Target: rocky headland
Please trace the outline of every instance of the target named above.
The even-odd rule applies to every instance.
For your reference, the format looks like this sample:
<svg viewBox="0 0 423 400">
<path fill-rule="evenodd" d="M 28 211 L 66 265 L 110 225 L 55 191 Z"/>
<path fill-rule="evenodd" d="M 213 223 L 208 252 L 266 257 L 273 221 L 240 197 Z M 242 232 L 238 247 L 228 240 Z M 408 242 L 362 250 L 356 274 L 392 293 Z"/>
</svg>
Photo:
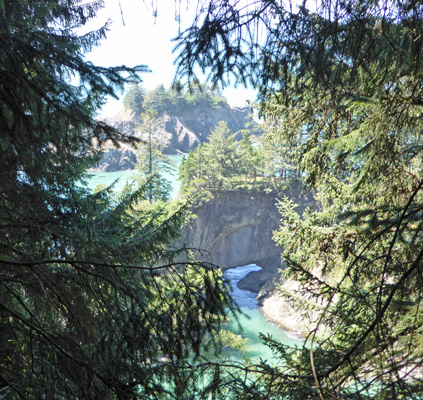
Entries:
<svg viewBox="0 0 423 400">
<path fill-rule="evenodd" d="M 162 111 L 157 115 L 163 122 L 163 128 L 160 133 L 160 139 L 163 143 L 163 154 L 181 154 L 188 153 L 207 140 L 208 136 L 220 121 L 227 121 L 228 128 L 234 133 L 245 130 L 246 124 L 252 122 L 251 111 L 249 107 L 234 107 L 223 101 L 213 107 L 207 107 L 202 104 L 181 108 L 177 111 Z M 118 149 L 113 145 L 104 148 L 104 153 L 95 170 L 109 172 L 128 169 L 132 169 L 136 158 L 135 149 L 128 145 L 122 144 Z M 116 128 L 126 135 L 133 136 L 137 134 L 134 114 L 123 108 L 118 114 L 110 118 L 106 118 L 105 122 Z M 239 133 L 239 139 L 243 136 Z"/>
<path fill-rule="evenodd" d="M 276 205 L 277 199 L 286 196 L 300 205 L 297 211 L 301 212 L 308 206 L 315 206 L 312 194 L 303 194 L 300 185 L 294 185 L 282 193 L 255 191 L 215 191 L 211 200 L 196 206 L 192 210 L 194 216 L 184 230 L 182 246 L 200 250 L 202 259 L 226 269 L 251 264 L 256 264 L 262 267 L 262 271 L 252 272 L 239 282 L 239 287 L 256 293 L 263 313 L 267 318 L 287 329 L 298 332 L 306 332 L 311 325 L 312 318 L 302 318 L 280 294 L 280 290 L 275 287 L 275 282 L 280 283 L 280 270 L 284 267 L 281 261 L 282 249 L 273 241 L 273 232 L 279 228 L 280 216 Z M 162 139 L 166 143 L 163 149 L 164 154 L 176 154 L 187 153 L 206 141 L 209 135 L 220 121 L 226 121 L 231 132 L 241 132 L 252 119 L 250 109 L 246 107 L 232 107 L 227 103 L 221 102 L 214 108 L 201 106 L 182 108 L 177 113 L 163 111 L 158 115 L 163 121 Z M 127 145 L 121 145 L 120 149 L 113 146 L 105 149 L 103 156 L 96 169 L 105 172 L 132 169 L 136 160 L 135 150 Z M 136 135 L 136 123 L 133 114 L 124 109 L 119 113 L 105 121 L 128 135 Z M 294 294 L 295 282 L 281 282 L 283 288 Z"/>
</svg>

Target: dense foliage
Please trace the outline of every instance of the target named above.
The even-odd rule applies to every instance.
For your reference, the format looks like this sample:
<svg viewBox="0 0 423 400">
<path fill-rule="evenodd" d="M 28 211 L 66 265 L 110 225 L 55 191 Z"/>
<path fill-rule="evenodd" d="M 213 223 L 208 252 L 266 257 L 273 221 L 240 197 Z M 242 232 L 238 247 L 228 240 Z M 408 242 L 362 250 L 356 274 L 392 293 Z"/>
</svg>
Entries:
<svg viewBox="0 0 423 400">
<path fill-rule="evenodd" d="M 221 121 L 210 134 L 206 142 L 198 147 L 183 158 L 179 171 L 182 192 L 186 195 L 207 196 L 207 192 L 225 190 L 281 191 L 286 185 L 288 180 L 297 178 L 298 174 L 294 164 L 288 166 L 284 161 L 286 157 L 275 150 L 282 149 L 279 144 L 269 139 L 263 141 L 261 137 L 251 135 L 249 130 L 233 133 L 228 128 L 226 122 Z M 242 133 L 242 139 L 237 141 L 236 137 Z M 262 124 L 259 128 L 263 128 L 269 124 Z"/>
<path fill-rule="evenodd" d="M 308 348 L 293 355 L 276 343 L 271 344 L 287 363 L 287 369 L 275 371 L 262 370 L 268 392 L 262 389 L 262 398 L 278 398 L 419 399 L 423 393 L 422 346 L 423 342 L 422 297 L 423 176 L 422 153 L 423 72 L 422 55 L 423 10 L 419 1 L 324 1 L 312 6 L 305 2 L 298 6 L 277 1 L 225 2 L 210 0 L 191 28 L 179 36 L 179 76 L 192 78 L 198 69 L 209 69 L 211 82 L 226 81 L 231 72 L 240 81 L 250 80 L 259 86 L 262 102 L 259 106 L 262 114 L 273 126 L 273 138 L 285 146 L 291 159 L 299 168 L 306 182 L 316 189 L 322 210 L 299 216 L 290 202 L 281 202 L 282 227 L 275 237 L 285 249 L 284 256 L 289 267 L 285 274 L 299 282 L 304 301 L 297 305 L 300 312 L 307 313 L 312 308 L 321 313 L 318 322 L 308 338 Z"/>
<path fill-rule="evenodd" d="M 236 141 L 236 133 L 232 133 L 228 128 L 226 122 L 221 121 L 215 128 L 208 137 L 206 142 L 190 152 L 186 158 L 183 158 L 180 169 L 181 186 L 184 190 L 191 186 L 197 188 L 203 186 L 209 189 L 233 188 L 234 182 L 234 178 L 239 177 L 244 171 L 246 179 L 249 174 L 254 174 L 254 168 L 245 172 L 243 167 L 248 163 L 253 164 L 256 156 L 248 136 L 246 132 L 243 142 Z"/>
<path fill-rule="evenodd" d="M 234 72 L 237 79 L 259 84 L 262 100 L 260 110 L 271 127 L 271 154 L 283 166 L 278 170 L 293 171 L 298 167 L 306 182 L 316 189 L 322 209 L 299 216 L 289 201 L 280 202 L 283 225 L 274 237 L 285 247 L 286 275 L 299 281 L 303 301 L 297 305 L 299 312 L 318 311 L 319 318 L 303 349 L 289 349 L 269 338 L 263 338 L 281 360 L 280 366 L 222 363 L 216 331 L 223 320 L 229 300 L 216 270 L 197 263 L 190 255 L 169 248 L 184 217 L 184 209 L 176 211 L 158 202 L 146 207 L 144 186 L 137 192 L 126 191 L 114 198 L 107 189 L 91 195 L 77 184 L 84 179 L 84 170 L 94 161 L 92 143 L 113 140 L 134 141 L 95 119 L 95 112 L 104 100 L 145 68 L 101 68 L 85 61 L 83 54 L 105 36 L 107 27 L 81 36 L 74 33 L 94 17 L 101 3 L 49 0 L 1 0 L 0 5 L 0 133 L 1 159 L 0 186 L 0 395 L 5 398 L 122 398 L 169 399 L 223 397 L 237 399 L 420 399 L 423 392 L 422 249 L 423 175 L 421 155 L 423 10 L 419 1 L 324 1 L 311 11 L 305 2 L 297 9 L 288 3 L 272 1 L 204 1 L 194 25 L 180 36 L 179 74 L 192 79 L 198 65 L 202 71 L 210 69 L 212 84 L 227 78 L 226 72 Z M 232 168 L 243 174 L 259 163 L 247 136 L 241 145 L 221 123 L 214 132 L 214 148 L 227 155 L 207 154 L 218 177 L 209 176 L 213 185 L 224 185 Z M 160 87 L 145 104 L 159 111 L 169 94 Z M 204 91 L 185 93 L 200 102 Z M 247 153 L 248 166 L 238 163 L 241 152 Z M 148 95 L 134 92 L 143 102 Z M 187 165 L 202 165 L 193 158 Z"/>
<path fill-rule="evenodd" d="M 222 95 L 220 90 L 206 84 L 196 83 L 191 85 L 187 90 L 177 84 L 168 89 L 161 85 L 151 91 L 147 91 L 139 84 L 134 84 L 130 85 L 124 96 L 124 104 L 125 108 L 134 114 L 135 119 L 139 119 L 143 113 L 149 110 L 153 110 L 159 113 L 164 111 L 167 112 L 179 112 L 188 108 L 197 106 L 207 108 L 215 108 L 226 101 Z"/>
<path fill-rule="evenodd" d="M 210 359 L 219 347 L 214 335 L 224 317 L 228 299 L 218 272 L 169 247 L 184 218 L 184 209 L 139 206 L 146 195 L 142 189 L 113 197 L 108 189 L 91 194 L 81 187 L 85 170 L 96 160 L 93 142 L 102 144 L 105 140 L 135 142 L 95 118 L 95 112 L 103 103 L 106 95 L 113 95 L 129 81 L 139 81 L 138 73 L 145 70 L 144 66 L 103 68 L 86 61 L 83 56 L 105 36 L 107 27 L 82 35 L 75 33 L 95 16 L 102 2 L 43 0 L 1 0 L 0 5 L 0 163 L 0 398 L 38 399 L 185 398 L 214 390 L 207 387 L 205 356 Z"/>
</svg>

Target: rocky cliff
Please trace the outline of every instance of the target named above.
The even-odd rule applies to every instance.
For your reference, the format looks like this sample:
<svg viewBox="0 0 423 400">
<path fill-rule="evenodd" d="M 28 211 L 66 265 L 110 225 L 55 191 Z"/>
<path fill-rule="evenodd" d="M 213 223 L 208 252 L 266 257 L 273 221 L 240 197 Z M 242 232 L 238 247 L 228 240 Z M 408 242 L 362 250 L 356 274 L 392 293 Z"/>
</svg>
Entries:
<svg viewBox="0 0 423 400">
<path fill-rule="evenodd" d="M 193 212 L 196 216 L 184 230 L 184 244 L 188 247 L 205 250 L 203 257 L 224 269 L 251 264 L 256 264 L 262 267 L 262 271 L 251 273 L 240 282 L 240 287 L 258 293 L 264 284 L 276 278 L 281 267 L 281 249 L 273 240 L 273 231 L 278 229 L 280 222 L 280 217 L 276 204 L 277 194 L 273 193 L 267 194 L 263 192 L 255 194 L 235 191 L 216 192 L 214 199 L 195 208 Z M 286 195 L 296 201 L 300 198 L 300 187 L 278 195 L 281 196 Z M 313 204 L 312 195 L 302 196 L 303 200 L 300 208 L 305 209 L 309 204 Z"/>
<path fill-rule="evenodd" d="M 272 239 L 272 233 L 278 226 L 280 219 L 276 204 L 275 195 L 257 194 L 246 194 L 227 191 L 218 193 L 217 192 L 214 199 L 192 210 L 196 216 L 185 229 L 185 239 L 187 246 L 204 250 L 207 260 L 225 269 L 254 263 L 260 265 L 263 269 L 275 272 L 281 265 L 281 250 Z"/>
<path fill-rule="evenodd" d="M 279 287 L 275 289 L 275 284 L 270 280 L 264 284 L 257 297 L 262 312 L 265 317 L 274 323 L 286 330 L 298 333 L 302 335 L 307 335 L 316 326 L 316 322 L 320 314 L 317 310 L 322 306 L 311 299 L 299 288 L 298 282 L 291 280 L 285 280 L 281 282 Z M 288 293 L 300 304 L 310 304 L 310 311 L 300 313 L 287 298 L 282 295 L 281 291 Z"/>
<path fill-rule="evenodd" d="M 232 107 L 227 103 L 221 102 L 214 107 L 206 107 L 201 105 L 182 108 L 177 112 L 163 112 L 158 115 L 163 121 L 164 130 L 161 135 L 165 143 L 163 150 L 164 154 L 173 154 L 188 153 L 206 140 L 210 133 L 221 120 L 227 122 L 229 129 L 234 133 L 245 129 L 246 124 L 252 121 L 250 114 L 251 110 L 247 107 Z M 118 149 L 111 146 L 105 149 L 105 152 L 96 169 L 102 171 L 108 172 L 133 168 L 133 163 L 136 159 L 134 149 L 124 145 Z M 125 134 L 132 136 L 136 134 L 135 129 L 135 123 L 133 115 L 126 110 L 123 110 L 112 118 L 107 118 L 105 122 L 115 127 Z"/>
<path fill-rule="evenodd" d="M 318 313 L 300 315 L 275 287 L 275 282 L 280 283 L 279 270 L 284 267 L 281 263 L 282 249 L 276 245 L 272 238 L 273 232 L 278 229 L 280 222 L 280 216 L 276 206 L 277 198 L 288 197 L 299 205 L 296 210 L 301 214 L 308 206 L 316 207 L 316 203 L 311 193 L 303 194 L 300 185 L 294 185 L 290 189 L 278 194 L 273 193 L 267 194 L 263 192 L 254 194 L 227 191 L 215 193 L 213 199 L 192 210 L 196 216 L 184 230 L 184 243 L 187 247 L 204 250 L 201 257 L 225 269 L 254 263 L 262 267 L 261 271 L 251 273 L 239 282 L 239 287 L 256 293 L 263 313 L 267 318 L 284 328 L 304 335 L 314 327 Z M 305 301 L 310 300 L 296 292 L 297 284 L 292 281 L 286 281 L 282 283 L 283 289 Z"/>
<path fill-rule="evenodd" d="M 161 115 L 165 123 L 165 131 L 171 134 L 171 140 L 164 149 L 164 154 L 170 154 L 187 153 L 206 141 L 209 135 L 219 122 L 223 121 L 227 122 L 228 128 L 234 133 L 245 129 L 246 124 L 252 121 L 250 114 L 251 110 L 247 107 L 232 107 L 227 103 L 221 103 L 212 108 L 207 108 L 203 106 L 194 106 L 183 109 L 177 114 L 173 114 L 165 112 Z M 239 140 L 243 137 L 240 135 Z"/>
</svg>

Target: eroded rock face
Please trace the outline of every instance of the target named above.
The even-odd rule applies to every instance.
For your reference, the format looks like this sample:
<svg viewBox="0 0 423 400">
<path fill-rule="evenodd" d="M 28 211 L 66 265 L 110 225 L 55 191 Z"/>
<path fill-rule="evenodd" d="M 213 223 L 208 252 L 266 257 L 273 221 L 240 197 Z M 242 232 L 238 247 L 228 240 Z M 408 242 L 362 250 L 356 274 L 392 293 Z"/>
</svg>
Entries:
<svg viewBox="0 0 423 400">
<path fill-rule="evenodd" d="M 186 108 L 177 114 L 163 113 L 161 116 L 165 123 L 165 127 L 166 131 L 172 134 L 172 139 L 164 151 L 167 154 L 187 153 L 206 141 L 211 132 L 220 121 L 226 121 L 231 132 L 237 132 L 245 128 L 246 123 L 251 122 L 250 111 L 249 107 L 231 107 L 226 103 L 222 103 L 214 108 L 207 108 L 199 106 Z"/>
<path fill-rule="evenodd" d="M 166 136 L 165 140 L 167 144 L 163 149 L 164 154 L 176 154 L 187 153 L 206 141 L 211 132 L 221 120 L 228 123 L 228 128 L 234 133 L 245 129 L 246 124 L 252 121 L 250 116 L 251 110 L 247 107 L 232 107 L 228 104 L 223 102 L 213 108 L 202 106 L 197 106 L 187 107 L 174 114 L 166 112 L 162 112 L 159 116 L 163 121 L 164 131 L 161 136 Z M 133 160 L 136 160 L 134 149 L 127 146 L 123 146 L 119 149 L 110 147 L 106 149 L 103 156 L 98 165 L 97 169 L 103 171 L 114 171 L 133 168 Z M 105 119 L 107 123 L 115 127 L 125 134 L 131 136 L 136 135 L 136 124 L 134 120 L 134 115 L 127 111 L 123 110 L 115 116 Z M 119 154 L 126 159 L 120 162 Z"/>
<path fill-rule="evenodd" d="M 256 264 L 262 267 L 262 271 L 252 272 L 238 283 L 239 288 L 258 293 L 257 298 L 263 314 L 269 319 L 285 329 L 304 335 L 308 333 L 315 325 L 318 313 L 312 312 L 307 315 L 300 315 L 296 309 L 281 295 L 275 283 L 280 284 L 294 296 L 300 296 L 296 291 L 298 284 L 292 281 L 280 282 L 281 258 L 282 249 L 273 242 L 273 232 L 279 228 L 280 220 L 276 197 L 282 198 L 286 196 L 298 204 L 296 211 L 302 214 L 307 207 L 316 207 L 316 203 L 312 193 L 303 194 L 301 184 L 293 184 L 291 188 L 285 192 L 278 195 L 270 193 L 249 194 L 229 191 L 216 193 L 214 199 L 192 210 L 196 216 L 184 230 L 183 244 L 190 248 L 203 249 L 200 259 L 212 262 L 224 269 L 251 264 Z M 299 298 L 303 301 L 308 301 L 307 297 Z"/>
<path fill-rule="evenodd" d="M 171 134 L 171 139 L 167 147 L 164 148 L 163 153 L 168 154 L 189 153 L 190 150 L 195 149 L 198 145 L 202 144 L 202 141 L 194 131 L 186 126 L 178 117 L 170 115 L 165 114 L 163 117 L 165 121 L 165 130 Z"/>
<path fill-rule="evenodd" d="M 272 282 L 267 282 L 263 287 L 258 296 L 260 307 L 263 314 L 269 320 L 285 329 L 299 334 L 305 336 L 316 327 L 320 312 L 315 310 L 323 309 L 322 304 L 318 304 L 312 299 L 301 291 L 300 292 L 298 282 L 291 280 L 286 280 L 281 284 L 280 289 L 276 289 Z M 310 304 L 310 310 L 301 314 L 294 306 L 292 302 L 288 301 L 286 297 L 282 296 L 280 290 L 284 290 L 292 296 L 292 298 L 297 300 L 299 304 Z M 320 324 L 320 333 L 325 332 L 326 327 Z"/>
<path fill-rule="evenodd" d="M 102 158 L 101 162 L 98 167 L 98 170 L 104 172 L 111 172 L 125 170 L 134 168 L 134 163 L 136 163 L 136 157 L 133 151 L 128 147 L 124 147 L 117 149 L 113 147 L 107 150 L 104 154 Z"/>
<path fill-rule="evenodd" d="M 256 264 L 262 267 L 262 271 L 252 272 L 239 282 L 239 287 L 259 294 L 259 300 L 263 300 L 275 293 L 274 280 L 279 281 L 279 271 L 282 267 L 281 262 L 282 249 L 273 241 L 273 233 L 280 227 L 280 215 L 276 205 L 278 196 L 274 193 L 267 194 L 263 193 L 253 194 L 227 191 L 216 193 L 214 199 L 194 209 L 193 212 L 196 216 L 184 230 L 183 244 L 190 248 L 205 250 L 201 258 L 225 269 L 251 264 Z M 297 210 L 300 214 L 309 206 L 315 207 L 315 202 L 312 194 L 301 194 L 301 185 L 294 186 L 290 190 L 278 195 L 280 198 L 286 196 L 299 204 Z"/>
<path fill-rule="evenodd" d="M 279 280 L 280 275 L 278 271 L 271 268 L 263 270 L 251 272 L 238 283 L 238 287 L 244 290 L 248 290 L 254 293 L 258 293 L 257 300 L 260 296 L 267 297 L 263 289 L 271 282 L 274 291 L 274 284 L 273 283 Z M 273 291 L 268 293 L 266 294 L 270 295 Z"/>
<path fill-rule="evenodd" d="M 187 246 L 199 249 L 203 249 L 208 260 L 224 269 L 251 264 L 256 264 L 262 267 L 264 271 L 271 275 L 277 272 L 281 265 L 281 248 L 276 245 L 272 238 L 274 230 L 278 228 L 280 219 L 276 204 L 275 194 L 242 194 L 235 192 L 221 192 L 212 200 L 193 210 L 197 217 L 186 227 L 184 240 Z M 248 291 L 254 286 L 254 291 L 258 292 L 263 284 L 269 277 L 262 279 L 254 279 L 249 286 Z"/>
</svg>

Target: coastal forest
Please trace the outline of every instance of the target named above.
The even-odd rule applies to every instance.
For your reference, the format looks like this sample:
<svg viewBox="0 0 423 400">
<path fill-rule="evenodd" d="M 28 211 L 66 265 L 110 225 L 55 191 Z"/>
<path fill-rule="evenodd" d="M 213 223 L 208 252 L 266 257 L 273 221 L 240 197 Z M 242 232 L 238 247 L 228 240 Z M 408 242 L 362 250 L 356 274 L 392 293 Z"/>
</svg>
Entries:
<svg viewBox="0 0 423 400">
<path fill-rule="evenodd" d="M 0 0 L 0 250 L 0 399 L 235 399 L 244 400 L 321 399 L 383 400 L 423 398 L 423 166 L 422 161 L 423 63 L 423 8 L 419 1 L 334 0 L 296 3 L 272 0 L 236 1 L 207 0 L 186 3 L 198 11 L 190 27 L 175 33 L 175 85 L 146 92 L 141 84 L 148 66 L 103 67 L 87 61 L 86 54 L 108 36 L 108 24 L 81 34 L 104 6 L 103 1 L 60 0 Z M 273 288 L 306 327 L 300 344 L 290 346 L 264 334 L 260 340 L 273 352 L 272 360 L 248 358 L 245 340 L 228 328 L 228 320 L 237 321 L 240 314 L 220 265 L 213 264 L 201 250 L 183 242 L 184 229 L 195 217 L 192 210 L 228 193 L 254 199 L 266 194 L 275 197 L 280 220 L 272 239 L 281 251 L 281 272 Z M 184 135 L 191 148 L 184 154 L 178 171 L 181 189 L 176 199 L 170 199 L 170 186 L 162 174 L 173 168 L 165 148 L 179 150 L 167 133 L 165 123 L 173 114 L 195 106 L 211 111 L 228 107 L 220 89 L 230 84 L 256 87 L 259 97 L 250 107 L 255 117 L 236 132 L 222 119 L 202 136 Z M 116 193 L 112 185 L 88 190 L 89 171 L 97 167 L 109 149 L 133 149 L 135 181 Z M 108 98 L 124 93 L 124 105 L 134 124 L 129 133 L 97 114 Z M 310 208 L 300 204 L 301 193 L 312 193 Z M 183 18 L 179 2 L 175 2 L 178 18 Z"/>
</svg>

